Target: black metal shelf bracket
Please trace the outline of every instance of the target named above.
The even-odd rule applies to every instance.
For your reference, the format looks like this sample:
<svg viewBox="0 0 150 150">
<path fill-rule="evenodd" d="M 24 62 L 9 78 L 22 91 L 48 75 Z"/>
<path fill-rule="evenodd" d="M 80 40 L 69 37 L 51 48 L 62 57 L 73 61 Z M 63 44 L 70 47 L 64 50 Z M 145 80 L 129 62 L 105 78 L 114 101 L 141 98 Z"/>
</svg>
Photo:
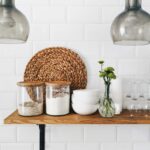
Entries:
<svg viewBox="0 0 150 150">
<path fill-rule="evenodd" d="M 47 125 L 41 124 L 39 126 L 39 150 L 45 150 L 45 126 Z"/>
</svg>

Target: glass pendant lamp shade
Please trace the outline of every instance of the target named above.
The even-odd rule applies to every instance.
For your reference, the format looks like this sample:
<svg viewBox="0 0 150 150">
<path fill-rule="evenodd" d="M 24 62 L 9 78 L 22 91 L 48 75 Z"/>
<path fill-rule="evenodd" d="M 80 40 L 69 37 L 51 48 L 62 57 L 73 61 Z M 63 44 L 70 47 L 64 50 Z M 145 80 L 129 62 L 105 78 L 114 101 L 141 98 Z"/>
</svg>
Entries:
<svg viewBox="0 0 150 150">
<path fill-rule="evenodd" d="M 26 42 L 27 39 L 29 34 L 29 25 L 28 21 L 24 15 L 15 7 L 15 0 L 0 0 L 0 43 L 18 43 L 22 43 Z"/>
<path fill-rule="evenodd" d="M 150 43 L 150 15 L 145 11 L 141 8 L 141 0 L 126 0 L 126 5 L 125 9 L 122 13 L 117 16 L 112 24 L 111 29 L 112 41 L 113 39 L 114 44 L 123 45 L 145 45 Z"/>
</svg>

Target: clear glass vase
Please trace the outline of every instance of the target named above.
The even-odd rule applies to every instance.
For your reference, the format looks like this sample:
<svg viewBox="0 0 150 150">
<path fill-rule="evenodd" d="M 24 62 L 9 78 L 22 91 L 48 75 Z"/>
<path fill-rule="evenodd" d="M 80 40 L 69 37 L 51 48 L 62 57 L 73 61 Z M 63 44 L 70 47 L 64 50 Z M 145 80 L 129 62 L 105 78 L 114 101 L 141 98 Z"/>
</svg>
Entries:
<svg viewBox="0 0 150 150">
<path fill-rule="evenodd" d="M 99 112 L 102 117 L 113 117 L 115 114 L 115 106 L 113 101 L 110 97 L 110 84 L 105 84 L 105 93 L 103 98 L 100 103 Z"/>
</svg>

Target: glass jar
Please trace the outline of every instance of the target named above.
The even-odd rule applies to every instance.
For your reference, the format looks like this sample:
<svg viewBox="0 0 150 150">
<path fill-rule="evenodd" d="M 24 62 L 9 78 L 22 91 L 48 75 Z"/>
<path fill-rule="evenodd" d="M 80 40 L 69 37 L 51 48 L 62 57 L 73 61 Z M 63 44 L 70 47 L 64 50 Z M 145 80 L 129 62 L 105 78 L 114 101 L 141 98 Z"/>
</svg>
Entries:
<svg viewBox="0 0 150 150">
<path fill-rule="evenodd" d="M 70 84 L 72 83 L 63 81 L 56 81 L 58 82 L 54 82 L 46 83 L 46 112 L 48 115 L 52 115 L 56 116 L 61 115 L 65 115 L 69 113 L 70 111 Z"/>
<path fill-rule="evenodd" d="M 26 116 L 32 116 L 41 115 L 43 113 L 43 109 L 44 93 L 44 83 L 42 82 L 19 82 L 17 83 L 18 87 L 18 111 L 19 115 Z"/>
</svg>

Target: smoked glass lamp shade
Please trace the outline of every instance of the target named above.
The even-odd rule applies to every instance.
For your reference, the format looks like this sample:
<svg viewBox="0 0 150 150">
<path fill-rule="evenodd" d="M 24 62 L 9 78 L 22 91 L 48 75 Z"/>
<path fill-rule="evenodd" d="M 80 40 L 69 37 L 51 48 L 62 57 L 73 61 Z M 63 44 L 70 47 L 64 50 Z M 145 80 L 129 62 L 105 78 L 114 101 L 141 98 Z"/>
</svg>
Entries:
<svg viewBox="0 0 150 150">
<path fill-rule="evenodd" d="M 28 21 L 24 15 L 15 7 L 15 0 L 0 0 L 0 43 L 8 44 L 11 43 L 22 43 L 26 42 L 29 34 L 29 25 Z"/>
<path fill-rule="evenodd" d="M 141 8 L 141 0 L 126 0 L 126 6 L 125 11 L 124 11 L 116 17 L 113 23 L 112 22 L 111 31 L 112 39 L 114 43 L 114 44 L 121 45 L 145 45 L 150 43 L 150 15 L 145 11 Z"/>
</svg>

